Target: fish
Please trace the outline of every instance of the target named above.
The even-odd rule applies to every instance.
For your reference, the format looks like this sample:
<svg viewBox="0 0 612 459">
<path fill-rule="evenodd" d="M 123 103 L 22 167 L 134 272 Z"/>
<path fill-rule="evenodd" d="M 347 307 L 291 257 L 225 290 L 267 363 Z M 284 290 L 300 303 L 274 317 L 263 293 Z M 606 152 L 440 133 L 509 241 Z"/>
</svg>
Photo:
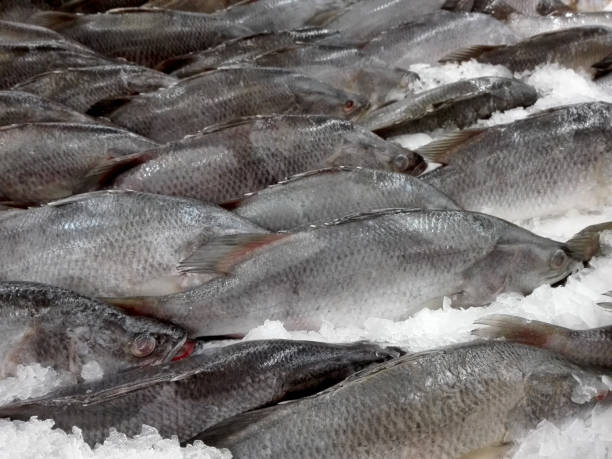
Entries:
<svg viewBox="0 0 612 459">
<path fill-rule="evenodd" d="M 3 262 L 0 268 L 0 281 L 19 280 L 46 283 L 72 290 L 80 294 L 92 297 L 111 295 L 163 294 L 183 290 L 206 280 L 212 276 L 193 276 L 180 273 L 176 268 L 179 262 L 213 237 L 234 232 L 265 232 L 255 225 L 225 210 L 195 200 L 124 191 L 99 191 L 71 197 L 41 207 L 15 212 L 3 218 L 0 213 L 0 252 Z"/>
<path fill-rule="evenodd" d="M 518 13 L 524 16 L 540 16 L 552 15 L 560 17 L 565 14 L 571 14 L 575 11 L 572 7 L 560 0 L 449 0 L 443 5 L 443 9 L 450 11 L 463 11 L 480 12 L 496 15 L 507 15 L 513 13 Z"/>
<path fill-rule="evenodd" d="M 178 78 L 184 78 L 225 65 L 248 61 L 254 57 L 279 49 L 305 43 L 315 42 L 324 38 L 335 35 L 339 32 L 321 28 L 303 28 L 303 29 L 275 32 L 266 32 L 244 37 L 228 40 L 212 48 L 205 50 L 171 58 L 159 64 L 157 68 Z"/>
<path fill-rule="evenodd" d="M 250 193 L 231 204 L 231 209 L 237 214 L 271 231 L 289 230 L 310 225 L 319 225 L 350 215 L 388 208 L 414 208 L 457 209 L 458 207 L 452 200 L 418 179 L 405 174 L 355 167 L 342 166 L 312 171 L 301 174 L 255 193 Z"/>
<path fill-rule="evenodd" d="M 94 118 L 78 112 L 64 105 L 44 98 L 37 95 L 21 91 L 11 90 L 7 91 L 0 91 L 0 126 L 25 123 L 48 122 L 87 123 L 94 124 L 97 122 Z"/>
<path fill-rule="evenodd" d="M 158 144 L 124 129 L 95 124 L 48 122 L 46 123 L 26 123 L 7 126 L 0 128 L 0 143 L 4 146 L 0 155 L 0 199 L 27 205 L 54 200 L 96 188 L 102 185 L 108 176 L 141 160 L 138 154 L 143 150 L 150 149 Z"/>
<path fill-rule="evenodd" d="M 509 27 L 522 38 L 528 38 L 535 35 L 558 30 L 587 26 L 598 26 L 612 28 L 612 12 L 600 12 L 596 13 L 569 13 L 561 15 L 549 16 L 534 16 L 512 15 L 506 21 Z"/>
<path fill-rule="evenodd" d="M 56 32 L 46 28 L 30 24 L 20 22 L 4 21 L 0 20 L 0 42 L 5 43 L 22 44 L 26 43 L 37 44 L 55 44 L 60 43 L 65 46 L 83 51 L 87 53 L 92 51 L 79 43 L 69 39 Z"/>
<path fill-rule="evenodd" d="M 472 457 L 499 457 L 513 449 L 511 442 L 519 440 L 542 421 L 559 421 L 587 412 L 609 395 L 609 387 L 602 382 L 602 373 L 577 366 L 547 351 L 518 344 L 497 342 L 475 342 L 411 354 L 375 366 L 358 373 L 337 385 L 312 397 L 238 415 L 211 428 L 195 437 L 212 446 L 229 449 L 235 458 L 305 458 L 313 456 L 343 458 L 398 457 L 420 459 L 431 458 L 448 459 Z M 489 456 L 477 455 L 487 451 Z"/>
<path fill-rule="evenodd" d="M 612 369 L 612 326 L 580 330 L 576 330 L 505 314 L 494 314 L 478 319 L 474 324 L 483 326 L 472 331 L 473 335 L 483 338 L 493 339 L 501 338 L 507 341 L 520 343 L 547 349 L 559 353 L 565 358 L 581 366 L 596 366 Z"/>
<path fill-rule="evenodd" d="M 486 118 L 496 111 L 502 111 L 521 106 L 525 107 L 534 104 L 538 97 L 536 89 L 516 79 L 499 77 L 480 77 L 455 82 L 437 87 L 393 103 L 371 112 L 360 122 L 363 126 L 384 137 L 389 137 L 438 129 L 465 128 L 482 118 Z"/>
<path fill-rule="evenodd" d="M 339 90 L 316 80 L 289 70 L 240 66 L 223 68 L 184 79 L 175 85 L 150 93 L 138 95 L 112 113 L 109 118 L 116 124 L 160 142 L 169 142 L 197 132 L 214 124 L 229 122 L 242 116 L 281 114 L 324 114 L 345 119 L 356 119 L 370 107 L 366 97 Z"/>
<path fill-rule="evenodd" d="M 206 202 L 223 203 L 240 197 L 244 194 L 262 189 L 296 174 L 323 167 L 338 165 L 363 166 L 391 170 L 417 175 L 425 169 L 426 164 L 421 157 L 398 145 L 384 140 L 351 122 L 320 115 L 301 116 L 285 115 L 270 115 L 244 118 L 225 124 L 213 126 L 200 133 L 144 153 L 150 159 L 142 164 L 117 176 L 111 186 L 116 189 L 126 189 L 171 195 L 192 197 Z"/>
<path fill-rule="evenodd" d="M 187 11 L 205 13 L 210 13 L 227 8 L 235 4 L 243 2 L 243 0 L 150 0 L 144 4 L 144 7 L 152 7 L 169 9 Z"/>
<path fill-rule="evenodd" d="M 143 424 L 154 426 L 164 438 L 177 434 L 179 441 L 186 441 L 205 428 L 234 415 L 251 409 L 276 403 L 285 398 L 322 389 L 371 364 L 383 362 L 398 355 L 397 351 L 365 342 L 346 344 L 332 344 L 310 341 L 263 340 L 242 342 L 219 348 L 209 349 L 204 353 L 179 361 L 155 367 L 135 369 L 106 377 L 99 381 L 80 385 L 58 391 L 39 398 L 14 403 L 0 407 L 0 416 L 27 420 L 33 415 L 54 419 L 55 425 L 67 431 L 77 425 L 82 431 L 84 440 L 91 445 L 103 442 L 112 427 L 130 436 L 140 433 Z"/>
<path fill-rule="evenodd" d="M 24 282 L 0 282 L 0 328 L 3 338 L 0 348 L 0 376 L 5 377 L 14 373 L 16 366 L 37 363 L 43 366 L 68 371 L 80 377 L 86 365 L 97 365 L 104 374 L 113 374 L 131 368 L 160 364 L 170 361 L 179 354 L 186 342 L 186 335 L 183 329 L 148 318 L 130 316 L 119 310 L 99 301 L 79 295 L 69 290 L 43 284 Z"/>
<path fill-rule="evenodd" d="M 564 243 L 540 237 L 515 225 L 488 215 L 457 210 L 387 209 L 347 217 L 302 231 L 261 235 L 240 235 L 220 237 L 181 262 L 178 268 L 185 272 L 212 272 L 226 274 L 188 291 L 169 296 L 103 299 L 132 312 L 155 317 L 183 326 L 192 337 L 230 335 L 242 335 L 267 319 L 282 321 L 288 329 L 318 329 L 323 322 L 359 327 L 369 317 L 403 320 L 425 307 L 440 307 L 444 296 L 449 297 L 455 307 L 486 305 L 502 292 L 529 293 L 539 285 L 556 283 L 583 265 L 580 253 L 593 244 L 585 238 Z"/>
<path fill-rule="evenodd" d="M 0 90 L 6 90 L 21 82 L 41 73 L 67 67 L 83 67 L 110 64 L 109 60 L 95 53 L 78 49 L 59 41 L 54 43 L 40 42 L 33 42 L 13 43 L 0 41 Z"/>
<path fill-rule="evenodd" d="M 48 99 L 54 100 L 81 112 L 85 113 L 99 102 L 131 95 L 153 91 L 176 83 L 176 79 L 163 73 L 139 66 L 123 64 L 114 64 L 110 65 L 61 69 L 39 74 L 17 85 L 13 89 L 37 94 Z"/>
<path fill-rule="evenodd" d="M 376 36 L 361 48 L 362 53 L 368 56 L 375 57 L 392 66 L 407 68 L 412 64 L 423 63 L 435 63 L 439 60 L 449 55 L 458 47 L 467 48 L 471 46 L 487 44 L 487 46 L 500 45 L 515 43 L 518 39 L 514 33 L 503 23 L 488 15 L 476 13 L 454 13 L 442 10 L 437 12 L 416 17 L 412 20 L 393 28 L 387 29 Z"/>
<path fill-rule="evenodd" d="M 72 0 L 62 4 L 58 10 L 66 12 L 85 13 L 89 14 L 94 13 L 98 13 L 107 11 L 111 9 L 119 8 L 136 7 L 144 5 L 147 0 Z"/>
<path fill-rule="evenodd" d="M 598 26 L 584 26 L 544 33 L 533 36 L 517 43 L 501 46 L 492 46 L 486 45 L 456 50 L 443 58 L 440 62 L 450 62 L 474 59 L 479 62 L 495 65 L 502 65 L 508 68 L 513 72 L 521 72 L 530 70 L 541 64 L 554 63 L 577 70 L 583 70 L 589 72 L 595 77 L 602 76 L 609 72 L 612 61 L 612 29 Z"/>
<path fill-rule="evenodd" d="M 220 43 L 225 40 L 251 34 L 250 30 L 238 25 L 227 23 L 209 15 L 152 8 L 119 8 L 104 13 L 85 15 L 61 12 L 41 12 L 36 15 L 37 24 L 47 27 L 83 44 L 107 57 L 122 58 L 140 65 L 151 67 L 170 57 L 204 49 Z"/>
<path fill-rule="evenodd" d="M 612 174 L 612 103 L 594 102 L 559 107 L 536 113 L 527 118 L 489 128 L 469 130 L 451 134 L 416 150 L 429 159 L 446 165 L 421 176 L 422 180 L 446 194 L 463 208 L 491 214 L 514 222 L 536 217 L 562 214 L 572 209 L 596 209 L 610 200 L 612 188 L 609 178 Z"/>
</svg>

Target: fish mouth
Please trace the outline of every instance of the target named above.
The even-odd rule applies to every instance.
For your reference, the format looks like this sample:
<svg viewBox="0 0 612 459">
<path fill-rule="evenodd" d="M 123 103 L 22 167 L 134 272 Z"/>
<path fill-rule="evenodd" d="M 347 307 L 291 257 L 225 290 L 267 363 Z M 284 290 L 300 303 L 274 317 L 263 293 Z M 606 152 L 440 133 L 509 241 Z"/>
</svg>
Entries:
<svg viewBox="0 0 612 459">
<path fill-rule="evenodd" d="M 174 356 L 171 360 L 174 361 L 179 361 L 189 357 L 194 351 L 196 347 L 196 342 L 192 340 L 185 340 L 180 349 Z"/>
</svg>

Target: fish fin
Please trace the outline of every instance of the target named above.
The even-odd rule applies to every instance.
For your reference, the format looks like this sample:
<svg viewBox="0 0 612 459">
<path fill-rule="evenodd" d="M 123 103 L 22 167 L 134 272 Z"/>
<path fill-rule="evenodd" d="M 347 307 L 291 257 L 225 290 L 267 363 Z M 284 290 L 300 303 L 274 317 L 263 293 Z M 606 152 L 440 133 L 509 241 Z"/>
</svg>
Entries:
<svg viewBox="0 0 612 459">
<path fill-rule="evenodd" d="M 160 13 L 160 12 L 164 13 L 167 11 L 161 8 L 149 7 L 121 7 L 119 8 L 115 8 L 105 11 L 104 15 L 105 14 L 119 14 L 140 13 L 144 12 L 151 13 Z"/>
<path fill-rule="evenodd" d="M 160 297 L 152 296 L 135 296 L 133 297 L 97 297 L 98 300 L 116 307 L 135 315 L 139 315 L 154 316 L 151 312 L 155 307 Z"/>
<path fill-rule="evenodd" d="M 601 252 L 600 241 L 600 233 L 603 231 L 612 230 L 612 221 L 609 221 L 598 224 L 588 226 L 573 236 L 566 244 L 571 256 L 578 260 L 587 261 Z"/>
<path fill-rule="evenodd" d="M 96 117 L 107 116 L 111 114 L 122 106 L 133 100 L 136 95 L 128 95 L 124 96 L 121 96 L 110 98 L 103 99 L 94 103 L 89 107 L 85 113 L 90 116 Z"/>
<path fill-rule="evenodd" d="M 153 156 L 147 152 L 139 152 L 132 154 L 113 158 L 109 158 L 102 161 L 85 176 L 76 190 L 78 192 L 85 192 L 93 189 L 97 189 L 109 184 L 117 175 L 131 168 L 144 163 Z"/>
<path fill-rule="evenodd" d="M 612 54 L 607 56 L 603 59 L 593 64 L 592 66 L 595 70 L 595 74 L 593 79 L 597 79 L 602 77 L 612 72 Z"/>
<path fill-rule="evenodd" d="M 60 31 L 67 27 L 73 25 L 75 21 L 82 17 L 77 14 L 73 13 L 54 11 L 42 11 L 33 15 L 30 22 L 36 25 L 41 26 L 56 31 Z"/>
<path fill-rule="evenodd" d="M 250 124 L 258 120 L 278 117 L 280 115 L 255 115 L 249 116 L 239 117 L 227 122 L 223 122 L 210 125 L 199 131 L 196 135 L 205 135 L 210 134 L 232 128 L 244 125 Z"/>
<path fill-rule="evenodd" d="M 136 193 L 135 191 L 127 190 L 99 190 L 85 193 L 78 194 L 61 199 L 56 200 L 45 203 L 45 205 L 52 207 L 57 207 L 78 202 L 89 199 L 93 197 L 106 195 L 110 194 L 131 193 Z"/>
<path fill-rule="evenodd" d="M 486 129 L 464 129 L 466 130 L 457 131 L 444 135 L 444 136 L 416 149 L 415 152 L 419 154 L 429 161 L 435 162 L 443 164 L 448 164 L 454 148 L 468 140 L 482 133 Z"/>
<path fill-rule="evenodd" d="M 317 13 L 309 19 L 306 23 L 307 26 L 314 27 L 323 27 L 329 24 L 338 17 L 338 12 L 343 10 L 342 9 L 338 10 L 334 9 L 328 9 L 330 10 L 322 11 Z"/>
<path fill-rule="evenodd" d="M 472 335 L 490 339 L 503 338 L 509 341 L 540 347 L 545 347 L 548 339 L 552 335 L 566 333 L 567 329 L 543 322 L 530 320 L 515 316 L 502 314 L 493 314 L 481 318 L 474 322 L 477 325 L 484 325 L 488 327 L 484 328 L 478 328 L 472 331 Z"/>
<path fill-rule="evenodd" d="M 177 270 L 181 272 L 192 273 L 213 273 L 230 274 L 234 266 L 251 257 L 255 251 L 261 248 L 280 240 L 284 239 L 290 235 L 289 233 L 244 233 L 240 234 L 225 235 L 212 240 L 201 247 L 188 257 L 179 263 Z"/>
<path fill-rule="evenodd" d="M 474 45 L 469 47 L 464 48 L 460 48 L 455 50 L 441 58 L 438 62 L 440 63 L 457 62 L 461 62 L 477 58 L 486 52 L 503 47 L 504 45 L 493 46 L 491 45 Z"/>
<path fill-rule="evenodd" d="M 612 310 L 612 302 L 598 302 L 597 305 L 605 309 L 609 309 Z M 612 291 L 610 291 L 603 294 L 605 296 L 612 297 Z"/>
<path fill-rule="evenodd" d="M 504 21 L 508 19 L 513 14 L 519 14 L 516 9 L 512 8 L 509 4 L 502 0 L 487 1 L 482 4 L 476 4 L 472 1 L 458 0 L 447 0 L 441 8 L 450 11 L 457 11 L 476 12 L 488 14 L 499 20 Z"/>
<path fill-rule="evenodd" d="M 499 459 L 510 458 L 509 454 L 512 449 L 516 444 L 512 442 L 495 445 L 486 447 L 471 451 L 459 457 L 459 459 Z"/>
<path fill-rule="evenodd" d="M 162 72 L 169 74 L 186 66 L 194 63 L 198 61 L 198 57 L 194 52 L 189 54 L 172 57 L 163 61 L 156 66 L 155 69 Z M 210 71 L 213 67 L 205 69 Z"/>
</svg>

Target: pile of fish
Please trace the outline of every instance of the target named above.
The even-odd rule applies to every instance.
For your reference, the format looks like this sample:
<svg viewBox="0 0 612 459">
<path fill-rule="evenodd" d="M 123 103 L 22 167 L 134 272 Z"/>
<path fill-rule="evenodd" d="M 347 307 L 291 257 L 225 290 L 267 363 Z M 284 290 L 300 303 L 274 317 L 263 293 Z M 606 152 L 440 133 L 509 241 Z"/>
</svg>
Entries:
<svg viewBox="0 0 612 459">
<path fill-rule="evenodd" d="M 325 324 L 360 326 L 370 317 L 399 321 L 449 300 L 454 308 L 488 306 L 502 293 L 529 294 L 542 285 L 557 285 L 604 252 L 603 235 L 612 230 L 612 222 L 601 221 L 562 241 L 542 237 L 520 226 L 525 219 L 546 218 L 574 210 L 595 211 L 612 203 L 612 103 L 593 101 L 536 110 L 540 94 L 524 77 L 550 62 L 577 71 L 612 95 L 612 12 L 604 12 L 607 1 L 499 0 L 0 0 L 0 330 L 0 378 L 12 377 L 22 365 L 39 364 L 70 375 L 70 384 L 38 397 L 12 401 L 0 407 L 0 416 L 14 420 L 51 419 L 66 432 L 77 425 L 90 445 L 103 443 L 113 428 L 133 436 L 146 424 L 184 443 L 200 440 L 244 458 L 345 457 L 467 458 L 482 454 L 510 455 L 524 435 L 544 420 L 561 421 L 606 403 L 612 374 L 612 327 L 572 330 L 511 315 L 491 315 L 478 320 L 473 341 L 416 353 L 378 342 L 335 343 L 285 340 L 219 341 L 240 338 L 267 320 L 281 321 L 288 330 L 317 330 Z M 515 77 L 482 76 L 424 89 L 418 65 L 440 66 L 469 60 L 506 67 Z M 506 124 L 486 125 L 494 113 L 531 106 L 532 115 Z M 427 132 L 434 140 L 413 149 L 401 145 L 402 136 Z"/>
</svg>

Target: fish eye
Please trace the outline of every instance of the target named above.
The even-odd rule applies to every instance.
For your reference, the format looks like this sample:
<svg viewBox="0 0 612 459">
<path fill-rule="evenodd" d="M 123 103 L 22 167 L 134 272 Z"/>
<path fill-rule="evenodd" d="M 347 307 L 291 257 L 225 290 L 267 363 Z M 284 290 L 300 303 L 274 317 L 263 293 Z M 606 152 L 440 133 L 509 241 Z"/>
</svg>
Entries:
<svg viewBox="0 0 612 459">
<path fill-rule="evenodd" d="M 137 336 L 131 344 L 130 351 L 133 356 L 138 357 L 145 357 L 151 354 L 155 350 L 156 344 L 156 340 L 153 336 L 147 335 L 142 334 Z"/>
<path fill-rule="evenodd" d="M 563 251 L 564 250 L 558 249 L 552 255 L 550 259 L 550 267 L 553 269 L 557 270 L 563 268 L 566 263 L 568 259 L 568 258 L 567 254 Z"/>
<path fill-rule="evenodd" d="M 410 162 L 407 156 L 402 154 L 401 154 L 394 156 L 391 161 L 393 169 L 397 171 L 403 171 L 407 170 L 410 165 Z"/>
<path fill-rule="evenodd" d="M 355 107 L 355 102 L 352 100 L 347 100 L 344 105 L 344 111 L 348 113 L 348 112 L 352 111 Z"/>
</svg>

